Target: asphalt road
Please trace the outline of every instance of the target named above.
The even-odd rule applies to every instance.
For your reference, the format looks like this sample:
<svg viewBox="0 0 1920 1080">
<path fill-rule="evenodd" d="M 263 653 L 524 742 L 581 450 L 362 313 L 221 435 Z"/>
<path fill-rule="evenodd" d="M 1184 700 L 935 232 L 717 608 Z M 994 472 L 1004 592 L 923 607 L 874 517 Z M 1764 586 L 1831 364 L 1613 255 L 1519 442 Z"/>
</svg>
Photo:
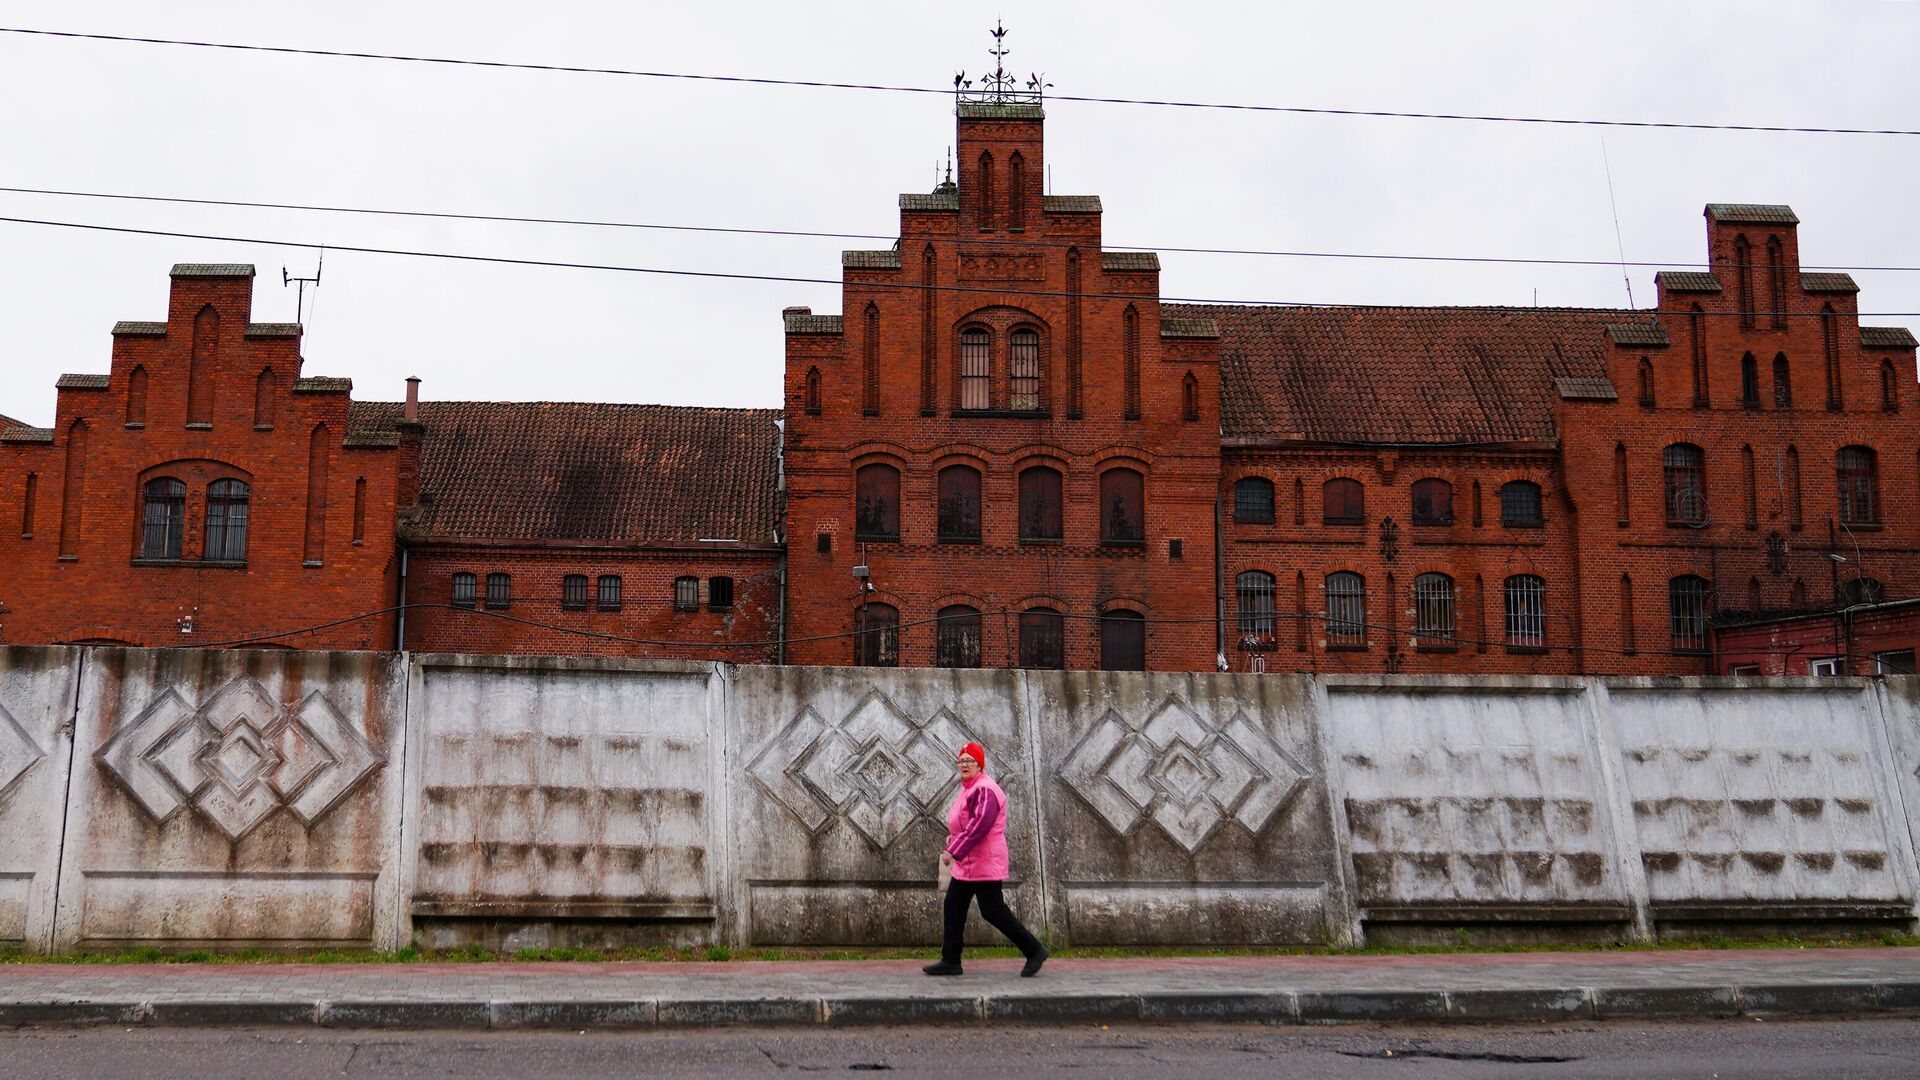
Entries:
<svg viewBox="0 0 1920 1080">
<path fill-rule="evenodd" d="M 790 1029 L 578 1034 L 567 1033 L 323 1032 L 288 1029 L 201 1031 L 23 1029 L 0 1032 L 0 1076 L 15 1078 L 138 1078 L 144 1080 L 305 1080 L 324 1077 L 776 1077 L 813 1073 L 902 1077 L 1040 1077 L 1071 1068 L 1099 1078 L 1409 1078 L 1636 1078 L 1911 1077 L 1920 1071 L 1920 1018 L 1858 1020 L 1495 1026 L 1285 1028 L 1136 1025 L 833 1031 Z"/>
</svg>

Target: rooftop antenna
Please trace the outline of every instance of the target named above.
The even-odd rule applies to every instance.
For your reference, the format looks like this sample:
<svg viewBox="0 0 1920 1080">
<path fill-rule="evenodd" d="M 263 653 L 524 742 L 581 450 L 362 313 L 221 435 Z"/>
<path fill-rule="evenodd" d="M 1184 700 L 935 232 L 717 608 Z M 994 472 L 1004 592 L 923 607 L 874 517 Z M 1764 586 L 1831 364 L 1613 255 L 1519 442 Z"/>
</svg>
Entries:
<svg viewBox="0 0 1920 1080">
<path fill-rule="evenodd" d="M 1627 266 L 1624 253 L 1624 248 L 1613 182 L 1611 176 L 1610 163 L 1604 136 L 1600 139 L 1603 156 L 1603 167 L 1605 171 L 1620 263 L 1621 270 L 1630 309 L 1635 308 Z"/>
<path fill-rule="evenodd" d="M 292 276 L 287 268 L 283 263 L 283 287 L 297 283 L 296 323 L 303 325 L 304 303 L 304 290 L 308 284 L 312 284 L 316 289 L 320 283 L 324 262 L 324 247 L 321 247 L 315 273 L 311 278 Z"/>
</svg>

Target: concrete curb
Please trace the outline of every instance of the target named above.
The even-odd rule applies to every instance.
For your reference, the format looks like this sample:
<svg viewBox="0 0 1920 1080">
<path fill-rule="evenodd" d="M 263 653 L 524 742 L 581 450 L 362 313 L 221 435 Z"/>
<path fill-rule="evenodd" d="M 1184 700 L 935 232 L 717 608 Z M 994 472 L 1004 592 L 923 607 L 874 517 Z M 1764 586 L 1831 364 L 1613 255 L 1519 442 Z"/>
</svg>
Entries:
<svg viewBox="0 0 1920 1080">
<path fill-rule="evenodd" d="M 1328 991 L 1250 990 L 873 997 L 819 996 L 559 1001 L 428 1001 L 418 1000 L 282 1001 L 86 1000 L 0 1003 L 0 1026 L 319 1026 L 350 1029 L 510 1030 L 535 1028 L 628 1029 L 758 1025 L 860 1027 L 910 1024 L 1200 1022 L 1280 1024 L 1385 1023 L 1475 1023 L 1581 1019 L 1724 1018 L 1747 1015 L 1873 1014 L 1920 1011 L 1920 980 L 1649 988 L 1472 989 L 1453 991 Z"/>
</svg>

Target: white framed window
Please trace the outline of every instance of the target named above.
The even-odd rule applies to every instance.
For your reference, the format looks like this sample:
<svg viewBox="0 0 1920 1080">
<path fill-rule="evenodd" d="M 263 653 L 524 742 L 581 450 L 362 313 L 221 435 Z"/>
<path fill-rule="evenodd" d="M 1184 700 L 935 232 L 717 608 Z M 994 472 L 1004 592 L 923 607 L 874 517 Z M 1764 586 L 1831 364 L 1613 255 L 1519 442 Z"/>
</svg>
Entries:
<svg viewBox="0 0 1920 1080">
<path fill-rule="evenodd" d="M 1809 662 L 1809 674 L 1817 676 L 1840 676 L 1844 674 L 1844 657 L 1813 658 Z"/>
</svg>

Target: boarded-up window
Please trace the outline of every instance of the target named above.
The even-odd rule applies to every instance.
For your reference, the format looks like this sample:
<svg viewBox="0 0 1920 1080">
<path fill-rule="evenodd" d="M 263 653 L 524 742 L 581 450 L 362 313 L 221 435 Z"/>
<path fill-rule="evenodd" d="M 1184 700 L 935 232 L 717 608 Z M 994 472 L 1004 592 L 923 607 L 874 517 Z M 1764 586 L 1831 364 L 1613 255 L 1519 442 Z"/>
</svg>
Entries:
<svg viewBox="0 0 1920 1080">
<path fill-rule="evenodd" d="M 981 618 L 978 609 L 963 605 L 954 605 L 940 609 L 937 620 L 936 659 L 937 666 L 945 668 L 978 668 L 981 663 Z"/>
<path fill-rule="evenodd" d="M 1412 516 L 1414 525 L 1450 525 L 1454 521 L 1451 501 L 1452 491 L 1450 483 L 1442 479 L 1426 478 L 1415 482 L 1412 488 Z"/>
<path fill-rule="evenodd" d="M 962 331 L 960 343 L 959 410 L 985 410 L 991 408 L 992 363 L 991 352 L 991 335 L 983 328 L 974 327 Z"/>
<path fill-rule="evenodd" d="M 875 463 L 860 467 L 857 472 L 856 539 L 872 541 L 897 541 L 899 537 L 899 515 L 900 473 L 891 465 Z"/>
<path fill-rule="evenodd" d="M 1021 613 L 1018 626 L 1020 664 L 1022 668 L 1064 669 L 1064 621 L 1058 611 L 1048 608 L 1036 608 Z"/>
<path fill-rule="evenodd" d="M 1347 478 L 1338 478 L 1327 481 L 1323 486 L 1323 525 L 1355 525 L 1364 524 L 1364 489 L 1358 480 Z"/>
<path fill-rule="evenodd" d="M 896 667 L 899 662 L 899 612 L 893 606 L 882 603 L 868 603 L 856 611 L 855 664 L 861 666 Z"/>
<path fill-rule="evenodd" d="M 1063 539 L 1062 491 L 1062 474 L 1051 467 L 1035 466 L 1022 471 L 1019 476 L 1019 537 L 1026 541 L 1051 541 Z"/>
<path fill-rule="evenodd" d="M 1110 671 L 1145 671 L 1145 617 L 1141 613 L 1128 610 L 1114 610 L 1103 615 L 1100 620 L 1102 669 Z"/>
<path fill-rule="evenodd" d="M 1100 475 L 1100 531 L 1102 544 L 1127 546 L 1144 545 L 1144 480 L 1141 473 L 1128 468 L 1112 468 Z"/>
<path fill-rule="evenodd" d="M 972 543 L 981 540 L 981 473 L 967 465 L 953 465 L 942 469 L 938 476 L 937 539 L 943 543 Z"/>
</svg>

